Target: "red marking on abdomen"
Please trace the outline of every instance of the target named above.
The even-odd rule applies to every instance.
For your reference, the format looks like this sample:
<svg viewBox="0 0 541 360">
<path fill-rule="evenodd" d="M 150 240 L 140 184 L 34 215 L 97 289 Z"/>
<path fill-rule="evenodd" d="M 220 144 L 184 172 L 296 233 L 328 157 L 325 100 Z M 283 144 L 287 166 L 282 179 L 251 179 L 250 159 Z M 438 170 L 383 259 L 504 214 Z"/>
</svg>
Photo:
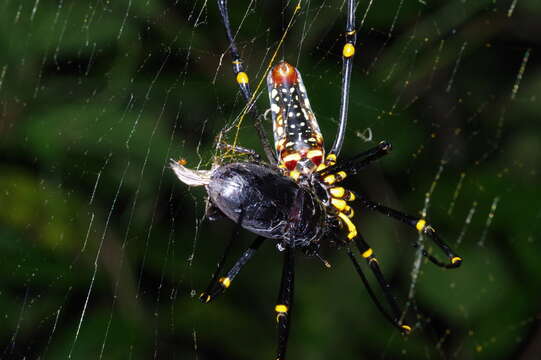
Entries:
<svg viewBox="0 0 541 360">
<path fill-rule="evenodd" d="M 275 86 L 282 85 L 292 85 L 298 83 L 298 78 L 296 68 L 284 61 L 282 61 L 276 65 L 272 68 L 271 73 L 272 80 Z"/>
<path fill-rule="evenodd" d="M 315 157 L 311 157 L 310 159 L 314 165 L 319 166 L 321 164 L 322 160 L 322 156 L 313 156 Z"/>
<path fill-rule="evenodd" d="M 296 160 L 290 160 L 292 161 L 288 161 L 284 164 L 288 170 L 292 171 L 293 170 L 296 168 L 298 161 Z"/>
</svg>

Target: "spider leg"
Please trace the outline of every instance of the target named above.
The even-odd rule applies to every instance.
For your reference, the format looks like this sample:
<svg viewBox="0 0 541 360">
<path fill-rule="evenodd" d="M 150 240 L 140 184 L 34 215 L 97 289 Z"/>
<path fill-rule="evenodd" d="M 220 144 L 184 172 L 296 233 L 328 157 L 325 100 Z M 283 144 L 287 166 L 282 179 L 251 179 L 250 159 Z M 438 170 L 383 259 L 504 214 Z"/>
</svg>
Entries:
<svg viewBox="0 0 541 360">
<path fill-rule="evenodd" d="M 217 2 L 222 20 L 224 24 L 227 38 L 230 44 L 230 48 L 234 74 L 244 99 L 247 103 L 248 111 L 253 119 L 253 123 L 266 155 L 271 164 L 276 164 L 277 160 L 276 156 L 271 147 L 268 138 L 262 125 L 260 119 L 258 112 L 252 101 L 252 93 L 249 84 L 249 78 L 245 70 L 235 41 L 232 33 L 227 4 L 227 0 L 217 0 Z"/>
<path fill-rule="evenodd" d="M 224 277 L 218 277 L 223 267 L 230 245 L 228 245 L 218 268 L 206 290 L 200 295 L 200 301 L 204 303 L 208 303 L 221 294 L 228 288 L 233 280 L 247 262 L 249 261 L 259 248 L 265 238 L 258 236 L 253 242 L 248 249 L 244 252 L 233 266 Z"/>
<path fill-rule="evenodd" d="M 377 298 L 352 251 L 348 245 L 347 252 L 368 293 L 372 300 L 380 311 L 385 317 L 390 322 L 402 332 L 407 335 L 411 330 L 410 326 L 401 323 L 401 311 L 400 311 L 395 298 L 390 291 L 390 286 L 386 281 L 381 271 L 373 251 L 359 233 L 355 239 L 355 243 L 362 257 L 366 259 L 367 263 L 371 270 L 379 285 L 390 308 L 391 313 L 388 312 Z"/>
<path fill-rule="evenodd" d="M 329 166 L 317 171 L 316 176 L 326 185 L 331 197 L 330 202 L 337 212 L 337 216 L 345 226 L 348 232 L 347 238 L 350 240 L 354 239 L 357 235 L 356 227 L 350 219 L 354 216 L 354 211 L 347 203 L 355 200 L 356 197 L 354 193 L 342 187 L 335 185 L 345 179 L 348 175 L 355 174 L 363 168 L 387 154 L 391 149 L 391 145 L 387 142 L 382 142 L 375 147 L 361 153 L 349 160 L 338 164 L 335 163 L 336 157 L 331 154 L 326 159 L 331 162 Z"/>
<path fill-rule="evenodd" d="M 294 279 L 294 253 L 295 249 L 293 247 L 287 246 L 285 250 L 281 284 L 277 302 L 275 307 L 278 332 L 278 347 L 276 360 L 284 360 L 287 348 L 287 344 L 289 332 L 291 312 L 293 303 Z"/>
<path fill-rule="evenodd" d="M 366 199 L 359 199 L 361 206 L 370 210 L 379 212 L 389 217 L 391 217 L 404 223 L 410 227 L 415 229 L 419 232 L 428 236 L 445 254 L 448 258 L 449 262 L 445 263 L 439 260 L 425 250 L 423 248 L 423 255 L 429 259 L 433 263 L 438 266 L 446 268 L 455 268 L 460 266 L 462 262 L 462 258 L 455 254 L 451 249 L 436 233 L 433 227 L 427 223 L 425 219 L 407 215 L 401 212 Z M 420 245 L 416 243 L 414 244 L 416 247 Z"/>
<path fill-rule="evenodd" d="M 232 145 L 224 143 L 221 143 L 218 145 L 220 149 L 226 151 L 231 151 L 240 154 L 244 154 L 249 156 L 254 160 L 258 161 L 258 163 L 261 159 L 259 154 L 253 150 L 251 149 L 236 145 Z"/>
<path fill-rule="evenodd" d="M 212 288 L 212 285 L 218 282 L 218 277 L 223 271 L 224 266 L 233 243 L 234 238 L 238 235 L 238 231 L 241 226 L 237 225 L 234 232 L 229 241 L 219 262 L 216 270 L 213 274 L 212 278 L 206 291 L 201 293 L 199 297 L 199 300 L 204 303 L 210 302 L 212 296 L 208 295 L 208 289 Z"/>
<path fill-rule="evenodd" d="M 347 117 L 349 100 L 350 84 L 353 62 L 353 56 L 355 52 L 356 35 L 355 24 L 355 12 L 356 6 L 354 0 L 348 0 L 347 9 L 347 19 L 345 37 L 345 44 L 343 48 L 342 57 L 343 61 L 342 70 L 341 100 L 339 118 L 339 125 L 336 137 L 330 151 L 331 154 L 337 155 L 340 153 L 343 143 L 345 135 L 347 122 Z"/>
<path fill-rule="evenodd" d="M 317 174 L 323 177 L 327 174 L 337 173 L 342 171 L 349 175 L 355 175 L 362 169 L 386 155 L 390 153 L 392 147 L 390 143 L 385 141 L 382 141 L 376 146 L 353 157 L 353 158 L 337 163 L 318 171 Z"/>
</svg>

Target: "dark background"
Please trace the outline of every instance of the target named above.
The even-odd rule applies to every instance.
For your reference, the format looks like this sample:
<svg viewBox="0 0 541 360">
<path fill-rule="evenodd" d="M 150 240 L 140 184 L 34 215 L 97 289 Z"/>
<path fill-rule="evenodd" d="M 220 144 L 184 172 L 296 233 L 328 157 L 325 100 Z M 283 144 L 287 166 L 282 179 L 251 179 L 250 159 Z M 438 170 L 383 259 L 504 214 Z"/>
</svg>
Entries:
<svg viewBox="0 0 541 360">
<path fill-rule="evenodd" d="M 178 181 L 167 165 L 169 158 L 186 158 L 190 167 L 208 168 L 221 157 L 214 150 L 217 135 L 225 128 L 224 140 L 236 143 L 263 152 L 248 118 L 239 119 L 243 105 L 231 72 L 227 43 L 214 1 L 5 1 L 0 1 L 0 331 L 1 359 L 150 359 L 272 359 L 276 344 L 274 310 L 281 269 L 281 255 L 269 240 L 222 298 L 204 306 L 196 298 L 207 284 L 235 227 L 229 221 L 204 222 L 204 189 L 190 189 Z M 357 209 L 355 218 L 359 228 L 376 251 L 394 293 L 404 305 L 413 287 L 406 318 L 415 330 L 405 338 L 389 325 L 370 301 L 343 250 L 324 247 L 324 254 L 334 267 L 326 271 L 318 260 L 299 256 L 294 316 L 288 358 L 325 359 L 539 359 L 541 352 L 539 317 L 541 293 L 539 159 L 541 145 L 538 109 L 541 80 L 539 2 L 534 0 L 506 1 L 374 1 L 361 26 L 369 2 L 361 2 L 357 11 L 358 44 L 353 73 L 348 131 L 342 157 L 352 156 L 386 139 L 394 145 L 393 153 L 346 183 L 359 194 L 415 215 L 426 208 L 428 219 L 465 260 L 460 270 L 442 270 L 422 261 L 417 279 L 412 282 L 417 234 L 393 220 Z M 344 8 L 342 1 L 304 2 L 277 54 L 299 67 L 328 145 L 333 141 L 338 113 Z M 279 1 L 235 1 L 230 4 L 233 27 L 255 89 L 263 77 L 293 12 L 293 4 Z M 254 236 L 244 231 L 233 245 L 237 255 Z M 268 107 L 264 82 L 257 92 L 260 110 Z M 362 138 L 370 128 L 372 141 Z"/>
</svg>

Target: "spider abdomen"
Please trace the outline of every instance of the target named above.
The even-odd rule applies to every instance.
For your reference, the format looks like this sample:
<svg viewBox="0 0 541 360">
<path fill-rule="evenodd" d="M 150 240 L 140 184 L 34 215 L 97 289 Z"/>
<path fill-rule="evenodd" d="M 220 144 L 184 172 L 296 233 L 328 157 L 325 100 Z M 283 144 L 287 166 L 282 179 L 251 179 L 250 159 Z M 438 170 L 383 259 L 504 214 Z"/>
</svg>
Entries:
<svg viewBox="0 0 541 360">
<path fill-rule="evenodd" d="M 270 70 L 267 77 L 267 82 L 270 104 L 270 111 L 273 121 L 273 128 L 276 153 L 280 167 L 288 171 L 288 176 L 296 179 L 302 174 L 307 175 L 313 173 L 323 161 L 324 157 L 323 137 L 308 98 L 307 92 L 300 73 L 296 68 L 282 60 Z"/>
<path fill-rule="evenodd" d="M 297 183 L 273 169 L 267 166 L 255 163 L 231 163 L 218 167 L 213 171 L 209 182 L 206 186 L 211 202 L 232 220 L 253 233 L 299 247 L 305 246 L 321 238 L 325 225 L 325 212 L 321 203 L 310 189 Z"/>
</svg>

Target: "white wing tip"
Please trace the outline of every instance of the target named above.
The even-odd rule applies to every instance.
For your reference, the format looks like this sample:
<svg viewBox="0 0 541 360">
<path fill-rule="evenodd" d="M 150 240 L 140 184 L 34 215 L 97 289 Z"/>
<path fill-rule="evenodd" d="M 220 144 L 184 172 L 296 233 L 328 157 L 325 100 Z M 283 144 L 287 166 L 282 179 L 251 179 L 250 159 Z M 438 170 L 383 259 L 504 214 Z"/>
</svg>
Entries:
<svg viewBox="0 0 541 360">
<path fill-rule="evenodd" d="M 209 185 L 210 181 L 212 170 L 194 170 L 187 168 L 179 163 L 179 162 L 171 158 L 170 165 L 171 169 L 174 171 L 179 180 L 189 186 L 198 186 Z"/>
</svg>

